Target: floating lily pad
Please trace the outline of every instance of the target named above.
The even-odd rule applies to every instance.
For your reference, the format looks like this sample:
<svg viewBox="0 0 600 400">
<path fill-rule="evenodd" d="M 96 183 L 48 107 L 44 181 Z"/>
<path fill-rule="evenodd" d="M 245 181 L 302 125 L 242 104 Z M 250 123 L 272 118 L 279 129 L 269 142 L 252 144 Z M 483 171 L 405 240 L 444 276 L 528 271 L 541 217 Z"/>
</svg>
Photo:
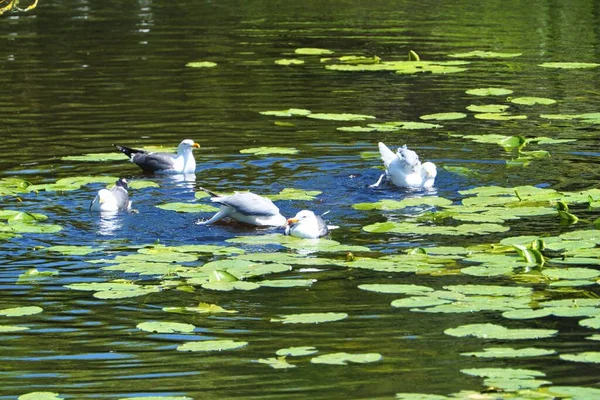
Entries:
<svg viewBox="0 0 600 400">
<path fill-rule="evenodd" d="M 286 110 L 270 111 L 264 111 L 260 112 L 260 114 L 269 116 L 284 117 L 303 116 L 307 116 L 311 114 L 311 110 L 303 109 L 291 108 Z"/>
<path fill-rule="evenodd" d="M 58 271 L 54 270 L 50 270 L 40 271 L 37 269 L 33 268 L 28 270 L 22 274 L 20 274 L 18 279 L 16 283 L 19 284 L 32 284 L 42 280 L 46 278 L 58 275 Z"/>
<path fill-rule="evenodd" d="M 400 200 L 385 199 L 372 203 L 358 203 L 353 205 L 352 207 L 359 210 L 398 210 L 410 207 L 433 206 L 442 207 L 451 205 L 453 202 L 450 200 L 442 197 L 432 196 L 425 196 L 423 197 L 419 197 L 407 198 Z"/>
<path fill-rule="evenodd" d="M 376 119 L 375 116 L 360 114 L 342 113 L 312 113 L 306 116 L 309 118 L 321 120 L 340 121 L 362 121 L 370 119 Z"/>
<path fill-rule="evenodd" d="M 527 116 L 523 115 L 513 115 L 505 113 L 495 112 L 490 113 L 478 113 L 474 115 L 474 118 L 484 120 L 506 121 L 509 120 L 520 120 L 527 119 Z"/>
<path fill-rule="evenodd" d="M 502 113 L 506 111 L 510 106 L 506 105 L 496 104 L 489 104 L 485 105 L 470 105 L 466 107 L 470 111 L 480 113 Z"/>
<path fill-rule="evenodd" d="M 160 288 L 150 285 L 141 286 L 133 283 L 121 280 L 110 282 L 77 283 L 66 285 L 64 286 L 70 289 L 88 291 L 94 291 L 94 297 L 104 299 L 117 299 L 133 297 L 159 292 Z"/>
<path fill-rule="evenodd" d="M 279 279 L 275 280 L 264 280 L 259 282 L 260 286 L 266 287 L 279 288 L 304 287 L 310 287 L 317 280 L 311 279 Z"/>
<path fill-rule="evenodd" d="M 64 255 L 85 255 L 96 252 L 101 251 L 101 249 L 89 246 L 69 245 L 55 245 L 57 246 L 52 246 L 44 248 L 43 250 L 51 252 L 55 252 L 60 253 Z"/>
<path fill-rule="evenodd" d="M 391 71 L 393 71 L 398 74 L 413 74 L 424 73 L 441 74 L 456 73 L 466 71 L 464 67 L 469 62 L 461 61 L 422 61 L 411 60 L 407 61 L 388 61 L 369 64 L 341 64 L 327 65 L 326 69 L 335 71 L 356 72 Z"/>
<path fill-rule="evenodd" d="M 484 324 L 471 324 L 465 325 L 455 328 L 446 329 L 444 333 L 451 336 L 462 337 L 473 336 L 478 338 L 491 339 L 502 339 L 506 340 L 525 339 L 537 339 L 550 337 L 555 335 L 559 332 L 557 330 L 543 329 L 511 329 L 498 325 L 488 323 Z"/>
<path fill-rule="evenodd" d="M 26 193 L 31 183 L 23 179 L 17 178 L 2 178 L 0 181 L 0 196 L 17 195 L 21 193 Z"/>
<path fill-rule="evenodd" d="M 349 362 L 354 363 L 370 363 L 379 361 L 382 359 L 382 355 L 378 353 L 373 353 L 353 354 L 342 352 L 334 353 L 326 354 L 312 358 L 310 363 L 317 364 L 344 365 L 347 365 Z"/>
<path fill-rule="evenodd" d="M 600 396 L 600 389 L 591 387 L 565 386 L 552 386 L 547 388 L 548 394 L 560 398 L 576 400 L 597 400 Z"/>
<path fill-rule="evenodd" d="M 245 154 L 265 155 L 274 154 L 296 154 L 300 151 L 294 148 L 276 147 L 260 147 L 256 148 L 252 148 L 244 149 L 240 150 L 240 153 Z"/>
<path fill-rule="evenodd" d="M 390 294 L 422 294 L 426 292 L 431 292 L 435 289 L 425 286 L 410 284 L 363 284 L 358 286 L 359 289 L 369 291 Z"/>
<path fill-rule="evenodd" d="M 212 68 L 217 66 L 217 63 L 209 61 L 197 61 L 193 62 L 188 62 L 185 67 L 198 68 Z"/>
<path fill-rule="evenodd" d="M 108 153 L 102 153 L 86 154 L 79 156 L 65 156 L 60 159 L 68 161 L 95 162 L 116 161 L 122 161 L 125 159 L 122 154 L 115 152 Z"/>
<path fill-rule="evenodd" d="M 305 61 L 304 60 L 296 59 L 279 59 L 274 61 L 275 64 L 285 66 L 297 65 L 301 65 L 305 63 Z"/>
<path fill-rule="evenodd" d="M 546 356 L 556 354 L 556 351 L 550 349 L 532 348 L 534 347 L 517 349 L 506 347 L 493 347 L 489 348 L 485 348 L 483 352 L 460 353 L 464 356 L 483 358 L 512 358 L 531 357 Z"/>
<path fill-rule="evenodd" d="M 315 347 L 311 346 L 301 346 L 297 347 L 293 347 L 280 349 L 275 352 L 279 356 L 289 356 L 293 357 L 311 355 L 316 353 L 319 351 Z"/>
<path fill-rule="evenodd" d="M 318 195 L 322 193 L 321 191 L 313 190 L 308 190 L 289 188 L 284 188 L 281 192 L 275 195 L 266 196 L 273 201 L 286 200 L 299 200 L 310 201 L 315 199 Z"/>
<path fill-rule="evenodd" d="M 190 333 L 195 330 L 195 326 L 190 324 L 180 323 L 176 322 L 156 321 L 148 322 L 139 323 L 136 327 L 141 330 L 152 333 Z"/>
<path fill-rule="evenodd" d="M 37 314 L 43 312 L 43 308 L 36 306 L 25 306 L 23 307 L 19 307 L 3 309 L 0 309 L 0 316 L 13 317 L 25 316 Z"/>
<path fill-rule="evenodd" d="M 241 348 L 247 345 L 249 343 L 244 341 L 224 340 L 206 340 L 204 341 L 188 342 L 177 347 L 178 351 L 205 352 L 219 352 L 227 350 L 233 350 Z"/>
<path fill-rule="evenodd" d="M 395 122 L 375 123 L 368 124 L 368 127 L 373 128 L 378 131 L 383 132 L 395 131 L 400 130 L 411 130 L 430 129 L 434 129 L 443 127 L 442 125 L 429 123 L 420 122 L 404 121 L 393 121 Z"/>
<path fill-rule="evenodd" d="M 27 187 L 27 191 L 70 191 L 79 189 L 81 186 L 92 183 L 101 183 L 110 184 L 115 182 L 118 178 L 113 176 L 80 176 L 78 177 L 71 177 L 59 179 L 55 183 L 41 184 L 35 184 Z"/>
<path fill-rule="evenodd" d="M 559 357 L 564 360 L 569 361 L 577 362 L 594 363 L 600 363 L 600 352 L 589 351 L 591 352 L 586 352 L 574 354 L 561 354 Z"/>
<path fill-rule="evenodd" d="M 512 58 L 517 57 L 522 55 L 522 53 L 507 53 L 488 51 L 475 50 L 470 52 L 449 54 L 448 57 L 459 58 Z"/>
<path fill-rule="evenodd" d="M 237 310 L 229 310 L 215 304 L 201 302 L 198 306 L 194 307 L 167 307 L 163 308 L 163 311 L 175 313 L 193 313 L 208 314 L 231 313 L 237 313 Z"/>
<path fill-rule="evenodd" d="M 508 95 L 513 93 L 513 91 L 509 89 L 499 88 L 495 88 L 491 87 L 493 88 L 485 88 L 471 89 L 466 91 L 467 94 L 481 96 L 503 96 Z"/>
<path fill-rule="evenodd" d="M 429 226 L 400 222 L 390 222 L 376 223 L 362 227 L 366 232 L 375 233 L 396 233 L 416 235 L 446 235 L 450 236 L 465 235 L 484 235 L 494 233 L 506 232 L 510 228 L 497 224 L 486 223 L 482 224 L 462 224 L 454 226 Z"/>
<path fill-rule="evenodd" d="M 466 118 L 467 116 L 466 114 L 458 112 L 450 112 L 446 113 L 442 113 L 430 114 L 420 116 L 420 119 L 425 120 L 436 120 L 440 121 L 445 120 L 454 120 Z"/>
<path fill-rule="evenodd" d="M 296 366 L 287 362 L 285 356 L 281 357 L 264 358 L 256 360 L 259 363 L 266 364 L 275 369 L 284 369 L 295 368 Z"/>
<path fill-rule="evenodd" d="M 60 396 L 60 394 L 52 392 L 32 392 L 25 394 L 18 397 L 18 400 L 61 400 L 65 398 Z"/>
<path fill-rule="evenodd" d="M 332 322 L 342 320 L 348 317 L 348 314 L 344 313 L 337 313 L 330 312 L 326 313 L 312 313 L 294 314 L 284 315 L 279 318 L 272 318 L 270 322 L 281 322 L 285 324 L 295 324 L 299 323 L 306 324 L 316 324 L 328 322 Z"/>
<path fill-rule="evenodd" d="M 556 102 L 557 101 L 549 98 L 535 97 L 516 97 L 518 98 L 514 98 L 510 99 L 510 102 L 515 104 L 526 105 L 533 105 L 537 104 L 546 105 L 555 104 Z"/>
<path fill-rule="evenodd" d="M 419 393 L 396 393 L 395 399 L 402 400 L 450 400 L 451 398 L 446 396 L 440 395 L 429 394 Z"/>
<path fill-rule="evenodd" d="M 544 373 L 536 370 L 524 369 L 502 368 L 473 368 L 471 369 L 462 369 L 461 372 L 468 375 L 481 377 L 494 378 L 519 379 L 527 379 L 537 377 L 543 377 L 546 375 Z"/>
<path fill-rule="evenodd" d="M 600 276 L 600 271 L 595 269 L 587 268 L 568 267 L 566 268 L 547 268 L 542 271 L 542 274 L 550 278 L 555 279 L 592 279 Z"/>
<path fill-rule="evenodd" d="M 297 54 L 304 55 L 327 55 L 332 54 L 335 52 L 333 51 L 328 49 L 318 48 L 298 48 L 293 51 Z"/>
<path fill-rule="evenodd" d="M 392 301 L 391 304 L 392 307 L 401 308 L 419 308 L 435 306 L 439 305 L 448 304 L 452 302 L 451 300 L 442 299 L 431 296 L 412 296 L 414 297 L 405 298 Z"/>
<path fill-rule="evenodd" d="M 172 203 L 167 203 L 158 205 L 155 207 L 165 210 L 187 213 L 212 212 L 215 212 L 219 210 L 218 208 L 210 205 L 199 203 L 192 203 L 174 202 Z"/>
<path fill-rule="evenodd" d="M 597 317 L 585 319 L 579 321 L 579 325 L 590 328 L 595 329 L 600 329 L 600 316 Z"/>
<path fill-rule="evenodd" d="M 29 330 L 29 328 L 28 327 L 20 326 L 4 325 L 0 325 L 0 333 L 6 333 L 22 331 Z"/>
<path fill-rule="evenodd" d="M 546 68 L 574 69 L 593 68 L 600 66 L 600 64 L 596 63 L 573 62 L 547 62 L 538 65 L 538 66 Z"/>
</svg>

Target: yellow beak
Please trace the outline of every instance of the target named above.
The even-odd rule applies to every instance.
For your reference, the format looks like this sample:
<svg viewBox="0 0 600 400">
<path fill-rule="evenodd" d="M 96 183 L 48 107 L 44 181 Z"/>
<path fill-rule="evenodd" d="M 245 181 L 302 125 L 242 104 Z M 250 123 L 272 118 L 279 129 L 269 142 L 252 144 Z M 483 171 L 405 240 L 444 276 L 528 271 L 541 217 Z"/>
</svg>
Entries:
<svg viewBox="0 0 600 400">
<path fill-rule="evenodd" d="M 193 143 L 192 147 L 195 148 L 200 148 L 200 144 L 197 143 Z"/>
</svg>

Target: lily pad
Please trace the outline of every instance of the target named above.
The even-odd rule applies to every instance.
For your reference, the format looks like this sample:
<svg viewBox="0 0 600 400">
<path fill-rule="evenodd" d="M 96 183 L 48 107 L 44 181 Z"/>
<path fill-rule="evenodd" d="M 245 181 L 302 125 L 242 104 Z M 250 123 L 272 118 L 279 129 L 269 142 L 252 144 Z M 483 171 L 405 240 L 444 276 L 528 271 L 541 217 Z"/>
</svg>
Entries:
<svg viewBox="0 0 600 400">
<path fill-rule="evenodd" d="M 559 357 L 564 360 L 569 361 L 577 362 L 594 363 L 600 363 L 600 352 L 589 351 L 591 352 L 586 352 L 574 354 L 561 354 Z"/>
<path fill-rule="evenodd" d="M 281 357 L 277 357 L 267 358 L 258 359 L 257 362 L 262 364 L 266 364 L 275 369 L 284 369 L 295 368 L 296 366 L 287 362 L 285 356 Z"/>
<path fill-rule="evenodd" d="M 196 68 L 212 68 L 217 66 L 217 63 L 209 61 L 197 61 L 193 62 L 188 62 L 185 67 Z"/>
<path fill-rule="evenodd" d="M 6 333 L 22 331 L 29 330 L 29 328 L 27 327 L 22 326 L 4 325 L 0 325 L 0 333 Z"/>
<path fill-rule="evenodd" d="M 305 61 L 304 60 L 296 59 L 279 59 L 274 61 L 275 64 L 285 66 L 297 65 L 301 65 L 305 63 Z"/>
<path fill-rule="evenodd" d="M 177 351 L 204 352 L 219 352 L 227 350 L 233 350 L 241 348 L 246 346 L 249 343 L 244 341 L 224 340 L 206 340 L 202 341 L 188 342 L 177 347 Z"/>
<path fill-rule="evenodd" d="M 23 307 L 19 307 L 3 309 L 0 309 L 0 316 L 13 317 L 25 316 L 37 314 L 43 312 L 43 308 L 36 306 L 25 306 Z"/>
<path fill-rule="evenodd" d="M 344 365 L 347 365 L 349 362 L 354 363 L 370 363 L 379 361 L 382 359 L 382 355 L 378 353 L 372 353 L 352 354 L 344 352 L 334 353 L 326 354 L 312 358 L 310 363 L 317 364 Z"/>
<path fill-rule="evenodd" d="M 596 63 L 574 62 L 547 62 L 538 65 L 538 66 L 546 68 L 574 69 L 593 68 L 600 66 L 600 64 Z"/>
<path fill-rule="evenodd" d="M 430 287 L 411 284 L 363 284 L 358 286 L 359 289 L 369 291 L 390 294 L 423 294 L 427 292 L 431 292 L 435 290 Z"/>
<path fill-rule="evenodd" d="M 446 113 L 440 113 L 423 115 L 419 117 L 420 119 L 425 120 L 436 120 L 440 121 L 445 120 L 454 120 L 466 118 L 467 116 L 466 114 L 458 112 L 450 112 Z"/>
<path fill-rule="evenodd" d="M 560 398 L 576 400 L 597 400 L 600 396 L 600 389 L 591 387 L 567 386 L 552 386 L 547 389 L 549 395 L 554 396 Z"/>
<path fill-rule="evenodd" d="M 496 104 L 489 104 L 485 105 L 470 105 L 466 107 L 470 111 L 480 113 L 502 113 L 506 111 L 510 106 L 506 105 Z"/>
<path fill-rule="evenodd" d="M 281 192 L 275 195 L 266 196 L 273 201 L 286 200 L 299 200 L 310 201 L 315 199 L 318 195 L 322 193 L 321 191 L 313 190 L 308 190 L 289 188 L 284 188 Z"/>
<path fill-rule="evenodd" d="M 190 324 L 180 323 L 176 322 L 156 321 L 148 322 L 139 323 L 136 327 L 141 330 L 152 333 L 190 333 L 195 330 L 195 326 Z"/>
<path fill-rule="evenodd" d="M 272 318 L 270 322 L 281 322 L 285 324 L 317 324 L 321 323 L 339 321 L 347 318 L 349 314 L 343 313 L 326 312 L 328 313 L 310 313 L 294 314 L 284 315 L 279 318 Z"/>
<path fill-rule="evenodd" d="M 31 393 L 24 394 L 18 397 L 18 400 L 61 400 L 65 398 L 60 396 L 60 394 L 52 392 L 29 392 Z"/>
<path fill-rule="evenodd" d="M 187 213 L 211 212 L 215 212 L 219 210 L 218 208 L 210 205 L 199 203 L 192 203 L 174 202 L 172 203 L 168 203 L 157 205 L 158 208 L 165 210 Z"/>
<path fill-rule="evenodd" d="M 475 50 L 470 52 L 449 54 L 448 57 L 459 58 L 512 58 L 517 57 L 522 55 L 522 53 L 507 53 L 488 51 Z"/>
<path fill-rule="evenodd" d="M 297 347 L 283 348 L 276 351 L 277 356 L 288 356 L 293 357 L 311 355 L 316 353 L 319 351 L 315 347 L 311 346 L 301 346 Z"/>
<path fill-rule="evenodd" d="M 490 87 L 492 88 L 480 88 L 467 90 L 466 93 L 471 95 L 482 96 L 503 96 L 508 95 L 513 93 L 513 91 L 509 89 L 500 88 L 496 88 Z"/>
<path fill-rule="evenodd" d="M 311 114 L 311 111 L 306 109 L 290 108 L 291 109 L 272 111 L 264 111 L 260 112 L 260 114 L 269 116 L 284 117 L 303 116 L 307 116 Z"/>
<path fill-rule="evenodd" d="M 55 245 L 57 246 L 52 246 L 44 248 L 43 250 L 51 252 L 55 252 L 60 253 L 64 255 L 85 255 L 96 252 L 101 251 L 101 249 L 88 246 L 80 245 L 82 246 L 76 245 Z"/>
<path fill-rule="evenodd" d="M 240 153 L 245 154 L 265 155 L 274 154 L 296 154 L 300 151 L 294 148 L 276 147 L 260 147 L 256 148 L 252 148 L 244 149 L 240 150 Z"/>
<path fill-rule="evenodd" d="M 488 348 L 485 348 L 483 352 L 479 352 L 461 353 L 461 355 L 465 356 L 483 358 L 514 358 L 531 357 L 546 356 L 556 354 L 556 351 L 550 349 L 532 348 L 534 347 L 516 349 L 508 347 L 492 347 Z"/>
<path fill-rule="evenodd" d="M 297 54 L 304 55 L 327 55 L 332 54 L 335 52 L 333 51 L 328 49 L 318 48 L 298 48 L 293 51 Z"/>
<path fill-rule="evenodd" d="M 462 337 L 473 336 L 478 338 L 491 339 L 517 340 L 520 339 L 536 339 L 552 337 L 558 333 L 558 330 L 542 329 L 511 329 L 495 324 L 485 323 L 487 324 L 470 324 L 461 326 L 454 328 L 446 329 L 444 333 L 451 336 Z"/>
<path fill-rule="evenodd" d="M 208 314 L 231 313 L 237 313 L 237 310 L 229 310 L 215 304 L 201 302 L 198 306 L 194 307 L 164 307 L 163 311 L 175 313 L 191 313 Z"/>
<path fill-rule="evenodd" d="M 86 154 L 78 156 L 65 156 L 60 159 L 68 161 L 95 162 L 116 161 L 121 161 L 125 159 L 122 154 L 115 152 L 111 152 L 109 153 L 100 153 Z"/>
<path fill-rule="evenodd" d="M 518 98 L 514 98 L 510 99 L 510 102 L 515 104 L 526 105 L 533 105 L 537 104 L 546 105 L 555 104 L 556 102 L 557 101 L 549 98 L 535 97 L 516 97 Z"/>
<path fill-rule="evenodd" d="M 360 114 L 342 113 L 312 113 L 306 116 L 309 118 L 321 120 L 340 121 L 362 121 L 370 119 L 376 119 L 375 116 Z"/>
</svg>

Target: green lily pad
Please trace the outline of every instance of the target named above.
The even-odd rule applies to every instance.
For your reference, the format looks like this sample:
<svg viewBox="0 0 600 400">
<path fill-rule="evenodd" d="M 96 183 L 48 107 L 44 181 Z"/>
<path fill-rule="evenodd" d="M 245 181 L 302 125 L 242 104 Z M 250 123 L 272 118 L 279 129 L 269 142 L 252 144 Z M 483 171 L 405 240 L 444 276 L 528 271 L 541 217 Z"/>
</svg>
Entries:
<svg viewBox="0 0 600 400">
<path fill-rule="evenodd" d="M 209 61 L 197 61 L 193 62 L 188 62 L 185 67 L 196 68 L 212 68 L 217 66 L 217 63 Z"/>
<path fill-rule="evenodd" d="M 461 372 L 468 375 L 480 377 L 493 378 L 520 379 L 527 379 L 537 377 L 542 377 L 546 376 L 544 373 L 536 370 L 524 369 L 502 368 L 473 368 L 471 369 L 462 369 Z"/>
<path fill-rule="evenodd" d="M 0 181 L 0 196 L 18 195 L 19 194 L 28 192 L 28 187 L 32 184 L 25 180 L 18 178 L 2 178 Z"/>
<path fill-rule="evenodd" d="M 450 285 L 448 286 L 444 286 L 445 289 L 463 294 L 470 295 L 502 296 L 530 296 L 534 290 L 528 287 L 512 286 L 488 285 Z"/>
<path fill-rule="evenodd" d="M 194 307 L 164 307 L 162 311 L 168 312 L 185 314 L 186 313 L 213 314 L 226 313 L 237 313 L 237 310 L 229 310 L 215 304 L 201 302 L 198 306 Z"/>
<path fill-rule="evenodd" d="M 506 340 L 525 339 L 535 339 L 551 337 L 557 334 L 558 330 L 542 329 L 511 329 L 498 325 L 488 323 L 484 324 L 471 324 L 460 326 L 456 328 L 450 328 L 445 330 L 444 333 L 451 336 L 462 337 L 473 336 L 478 338 L 491 339 L 502 339 Z"/>
<path fill-rule="evenodd" d="M 372 203 L 358 203 L 351 206 L 354 208 L 360 210 L 398 210 L 410 207 L 432 206 L 441 207 L 448 206 L 454 203 L 450 200 L 442 197 L 432 196 L 426 196 L 422 197 L 406 198 L 402 200 L 385 199 Z"/>
<path fill-rule="evenodd" d="M 40 271 L 37 269 L 33 268 L 28 270 L 22 274 L 20 274 L 18 279 L 16 283 L 19 284 L 32 284 L 47 278 L 58 275 L 58 271 L 54 270 L 50 270 Z"/>
<path fill-rule="evenodd" d="M 45 247 L 43 250 L 51 252 L 55 252 L 60 253 L 64 255 L 85 255 L 96 252 L 101 251 L 101 249 L 88 246 L 80 245 L 82 246 L 76 245 L 59 245 L 55 246 Z"/>
<path fill-rule="evenodd" d="M 13 317 L 25 316 L 37 314 L 43 312 L 43 308 L 36 306 L 25 306 L 23 307 L 19 307 L 3 309 L 0 309 L 0 316 Z"/>
<path fill-rule="evenodd" d="M 595 269 L 587 268 L 568 267 L 566 268 L 545 268 L 542 272 L 542 274 L 550 278 L 555 279 L 592 279 L 600 276 L 600 271 Z"/>
<path fill-rule="evenodd" d="M 157 321 L 153 321 L 151 322 L 145 322 L 137 324 L 137 328 L 144 331 L 152 333 L 190 333 L 195 330 L 195 326 L 190 324 L 180 323 L 175 322 Z"/>
<path fill-rule="evenodd" d="M 341 113 L 312 113 L 306 116 L 312 119 L 335 121 L 362 121 L 370 119 L 376 119 L 375 116 L 361 114 Z"/>
<path fill-rule="evenodd" d="M 386 71 L 393 71 L 398 74 L 411 74 L 426 73 L 439 74 L 456 73 L 466 71 L 467 68 L 462 67 L 470 62 L 460 61 L 422 61 L 410 60 L 408 61 L 389 61 L 367 64 L 341 64 L 327 65 L 325 68 L 329 70 L 349 72 L 363 72 Z"/>
<path fill-rule="evenodd" d="M 168 203 L 157 205 L 158 208 L 165 210 L 180 212 L 188 213 L 211 212 L 215 212 L 219 210 L 219 208 L 210 205 L 199 203 L 192 203 L 175 202 L 171 203 Z"/>
<path fill-rule="evenodd" d="M 569 386 L 552 386 L 547 388 L 548 394 L 560 398 L 576 400 L 597 400 L 600 396 L 600 389 L 598 388 L 587 387 Z"/>
<path fill-rule="evenodd" d="M 260 114 L 269 116 L 284 117 L 303 116 L 307 116 L 311 114 L 310 110 L 305 109 L 289 108 L 291 109 L 272 111 L 264 111 L 260 112 Z"/>
<path fill-rule="evenodd" d="M 506 111 L 510 106 L 509 105 L 493 104 L 489 104 L 485 105 L 470 105 L 466 107 L 469 111 L 480 113 L 502 113 Z"/>
<path fill-rule="evenodd" d="M 297 54 L 304 55 L 327 55 L 332 54 L 335 52 L 333 51 L 328 49 L 318 48 L 298 48 L 293 51 Z"/>
<path fill-rule="evenodd" d="M 591 352 L 586 352 L 574 354 L 561 354 L 559 357 L 564 360 L 569 361 L 577 362 L 594 363 L 600 363 L 600 352 L 590 351 Z"/>
<path fill-rule="evenodd" d="M 81 186 L 92 183 L 99 183 L 112 184 L 119 178 L 112 176 L 81 176 L 77 177 L 71 177 L 59 179 L 54 183 L 42 184 L 36 184 L 28 186 L 27 190 L 31 192 L 42 191 L 70 191 L 79 189 Z"/>
<path fill-rule="evenodd" d="M 368 124 L 368 127 L 373 128 L 381 132 L 387 132 L 401 130 L 411 130 L 430 129 L 434 129 L 443 127 L 442 125 L 429 123 L 408 121 L 393 121 L 395 122 L 375 123 Z"/>
<path fill-rule="evenodd" d="M 284 66 L 299 65 L 303 64 L 306 62 L 304 60 L 296 59 L 279 59 L 274 61 L 275 64 Z"/>
<path fill-rule="evenodd" d="M 585 319 L 579 321 L 579 325 L 590 328 L 595 329 L 600 329 L 600 316 L 597 316 L 597 317 Z"/>
<path fill-rule="evenodd" d="M 594 68 L 600 66 L 600 64 L 596 63 L 573 62 L 548 62 L 537 65 L 546 68 L 550 68 L 571 69 Z"/>
<path fill-rule="evenodd" d="M 281 322 L 285 324 L 295 324 L 299 323 L 306 324 L 317 324 L 321 323 L 339 321 L 347 318 L 349 314 L 343 313 L 326 312 L 328 313 L 310 313 L 294 314 L 284 315 L 279 318 L 272 318 L 270 322 Z"/>
<path fill-rule="evenodd" d="M 279 279 L 275 280 L 264 280 L 259 282 L 260 286 L 265 287 L 280 288 L 303 287 L 310 287 L 317 280 L 311 279 Z"/>
<path fill-rule="evenodd" d="M 492 347 L 488 348 L 485 348 L 483 352 L 479 352 L 461 353 L 461 355 L 465 356 L 483 358 L 514 358 L 531 357 L 546 356 L 556 354 L 556 351 L 549 349 L 534 348 L 534 347 L 516 349 L 508 347 Z"/>
<path fill-rule="evenodd" d="M 310 363 L 317 364 L 342 365 L 347 365 L 349 362 L 354 363 L 370 363 L 379 361 L 382 359 L 382 355 L 378 353 L 374 353 L 352 354 L 343 352 L 334 353 L 326 354 L 312 358 Z"/>
<path fill-rule="evenodd" d="M 411 297 L 395 300 L 391 302 L 391 307 L 402 308 L 419 308 L 435 306 L 439 305 L 448 304 L 452 301 L 429 296 L 414 296 Z"/>
<path fill-rule="evenodd" d="M 60 394 L 52 392 L 32 392 L 18 396 L 18 400 L 61 400 L 65 398 L 60 396 Z"/>
<path fill-rule="evenodd" d="M 512 58 L 517 57 L 522 55 L 522 53 L 507 53 L 488 51 L 474 50 L 476 51 L 472 51 L 464 53 L 459 53 L 449 54 L 448 57 L 459 58 Z"/>
<path fill-rule="evenodd" d="M 508 231 L 510 228 L 501 225 L 488 223 L 480 224 L 464 224 L 453 226 L 433 226 L 417 225 L 409 223 L 388 221 L 383 223 L 376 223 L 362 227 L 364 231 L 372 233 L 396 233 L 418 235 L 447 235 L 451 236 L 464 235 L 484 235 L 492 233 L 499 233 Z"/>
<path fill-rule="evenodd" d="M 429 287 L 411 284 L 363 284 L 358 286 L 359 289 L 369 291 L 390 294 L 423 294 L 434 291 L 434 289 Z"/>
<path fill-rule="evenodd" d="M 259 363 L 266 364 L 275 369 L 284 369 L 295 368 L 296 366 L 287 362 L 285 356 L 281 357 L 264 358 L 256 360 Z"/>
<path fill-rule="evenodd" d="M 204 352 L 219 352 L 227 350 L 233 350 L 241 348 L 246 346 L 249 343 L 244 341 L 224 340 L 206 340 L 204 341 L 188 342 L 177 347 L 177 351 Z"/>
<path fill-rule="evenodd" d="M 479 96 L 503 96 L 508 95 L 513 93 L 513 91 L 509 89 L 499 88 L 495 88 L 491 87 L 493 88 L 485 88 L 471 89 L 466 91 L 467 94 Z"/>
<path fill-rule="evenodd" d="M 0 333 L 6 333 L 22 331 L 29 330 L 29 328 L 28 327 L 20 326 L 4 325 L 0 325 Z"/>
<path fill-rule="evenodd" d="M 527 119 L 527 116 L 523 115 L 513 115 L 505 113 L 498 113 L 495 112 L 491 113 L 478 113 L 474 115 L 474 118 L 484 120 L 504 121 L 511 120 L 520 120 Z"/>
<path fill-rule="evenodd" d="M 100 153 L 86 154 L 78 156 L 65 156 L 60 159 L 68 161 L 95 162 L 116 161 L 123 161 L 124 159 L 122 154 L 114 152 L 108 153 Z"/>
<path fill-rule="evenodd" d="M 517 310 L 511 310 L 503 312 L 502 317 L 509 319 L 529 319 L 542 318 L 547 316 L 552 315 L 552 311 L 549 309 L 519 309 Z"/>
<path fill-rule="evenodd" d="M 322 193 L 321 191 L 313 190 L 308 190 L 289 188 L 284 188 L 281 192 L 275 195 L 266 196 L 273 201 L 286 200 L 299 200 L 310 201 L 315 199 L 318 195 Z"/>
<path fill-rule="evenodd" d="M 436 120 L 440 121 L 445 120 L 453 120 L 466 118 L 467 116 L 466 114 L 458 112 L 450 112 L 446 113 L 440 113 L 423 115 L 419 117 L 420 119 L 425 120 Z"/>
<path fill-rule="evenodd" d="M 220 291 L 227 291 L 240 290 L 245 291 L 254 290 L 260 288 L 260 285 L 253 282 L 237 281 L 235 282 L 209 282 L 201 284 L 202 288 L 211 290 Z M 193 283 L 189 279 L 188 282 Z"/>
<path fill-rule="evenodd" d="M 256 148 L 252 148 L 244 149 L 240 150 L 240 153 L 245 154 L 265 155 L 274 154 L 296 154 L 300 151 L 294 148 L 276 147 L 260 147 Z"/>
<path fill-rule="evenodd" d="M 316 353 L 319 351 L 315 347 L 311 346 L 298 346 L 300 347 L 295 347 L 283 348 L 276 351 L 277 356 L 288 356 L 293 357 L 311 355 Z"/>
<path fill-rule="evenodd" d="M 446 396 L 440 395 L 429 394 L 419 393 L 396 393 L 395 399 L 402 400 L 450 400 L 451 398 Z"/>
<path fill-rule="evenodd" d="M 546 105 L 555 104 L 556 102 L 557 101 L 549 98 L 535 97 L 516 97 L 518 98 L 514 98 L 510 99 L 510 102 L 515 104 L 526 105 L 533 105 L 537 104 Z"/>
<path fill-rule="evenodd" d="M 143 286 L 121 280 L 118 280 L 110 282 L 75 283 L 73 284 L 65 285 L 66 288 L 85 291 L 94 291 L 94 297 L 104 299 L 117 299 L 133 297 L 159 292 L 160 288 L 150 285 Z"/>
</svg>

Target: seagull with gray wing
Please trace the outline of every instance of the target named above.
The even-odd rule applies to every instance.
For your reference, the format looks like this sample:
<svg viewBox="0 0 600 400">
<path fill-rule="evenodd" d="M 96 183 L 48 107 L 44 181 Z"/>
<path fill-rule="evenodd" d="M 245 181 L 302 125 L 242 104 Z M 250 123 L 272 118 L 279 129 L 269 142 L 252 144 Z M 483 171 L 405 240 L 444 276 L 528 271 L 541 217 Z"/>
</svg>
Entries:
<svg viewBox="0 0 600 400">
<path fill-rule="evenodd" d="M 128 189 L 128 183 L 125 178 L 119 178 L 116 182 L 115 186 L 110 189 L 102 189 L 98 191 L 98 193 L 90 205 L 90 211 L 109 212 L 115 212 L 121 210 L 129 210 L 131 206 L 131 201 L 129 200 Z"/>
<path fill-rule="evenodd" d="M 220 205 L 219 211 L 209 220 L 200 222 L 201 225 L 211 224 L 225 218 L 230 218 L 239 222 L 257 226 L 286 226 L 286 218 L 280 214 L 278 207 L 269 199 L 250 192 L 237 192 L 232 195 L 218 195 L 204 188 L 198 188 L 212 195 L 211 201 Z"/>
<path fill-rule="evenodd" d="M 176 154 L 160 152 L 149 152 L 144 150 L 131 148 L 115 144 L 114 145 L 117 149 L 129 157 L 130 161 L 136 164 L 146 172 L 157 172 L 171 174 L 191 174 L 195 173 L 196 166 L 196 162 L 192 153 L 193 148 L 200 148 L 199 144 L 190 139 L 185 139 L 179 144 Z"/>
<path fill-rule="evenodd" d="M 322 218 L 309 210 L 302 210 L 295 215 L 294 217 L 287 220 L 288 225 L 285 230 L 285 234 L 301 238 L 314 239 L 327 235 L 329 232 L 329 228 Z"/>
<path fill-rule="evenodd" d="M 379 187 L 384 178 L 390 180 L 395 186 L 410 188 L 423 188 L 428 189 L 433 187 L 437 171 L 435 164 L 431 162 L 421 163 L 416 152 L 408 149 L 406 145 L 397 149 L 396 154 L 383 143 L 379 141 L 378 145 L 382 160 L 386 169 L 385 174 L 382 174 L 377 182 L 370 187 Z"/>
</svg>

